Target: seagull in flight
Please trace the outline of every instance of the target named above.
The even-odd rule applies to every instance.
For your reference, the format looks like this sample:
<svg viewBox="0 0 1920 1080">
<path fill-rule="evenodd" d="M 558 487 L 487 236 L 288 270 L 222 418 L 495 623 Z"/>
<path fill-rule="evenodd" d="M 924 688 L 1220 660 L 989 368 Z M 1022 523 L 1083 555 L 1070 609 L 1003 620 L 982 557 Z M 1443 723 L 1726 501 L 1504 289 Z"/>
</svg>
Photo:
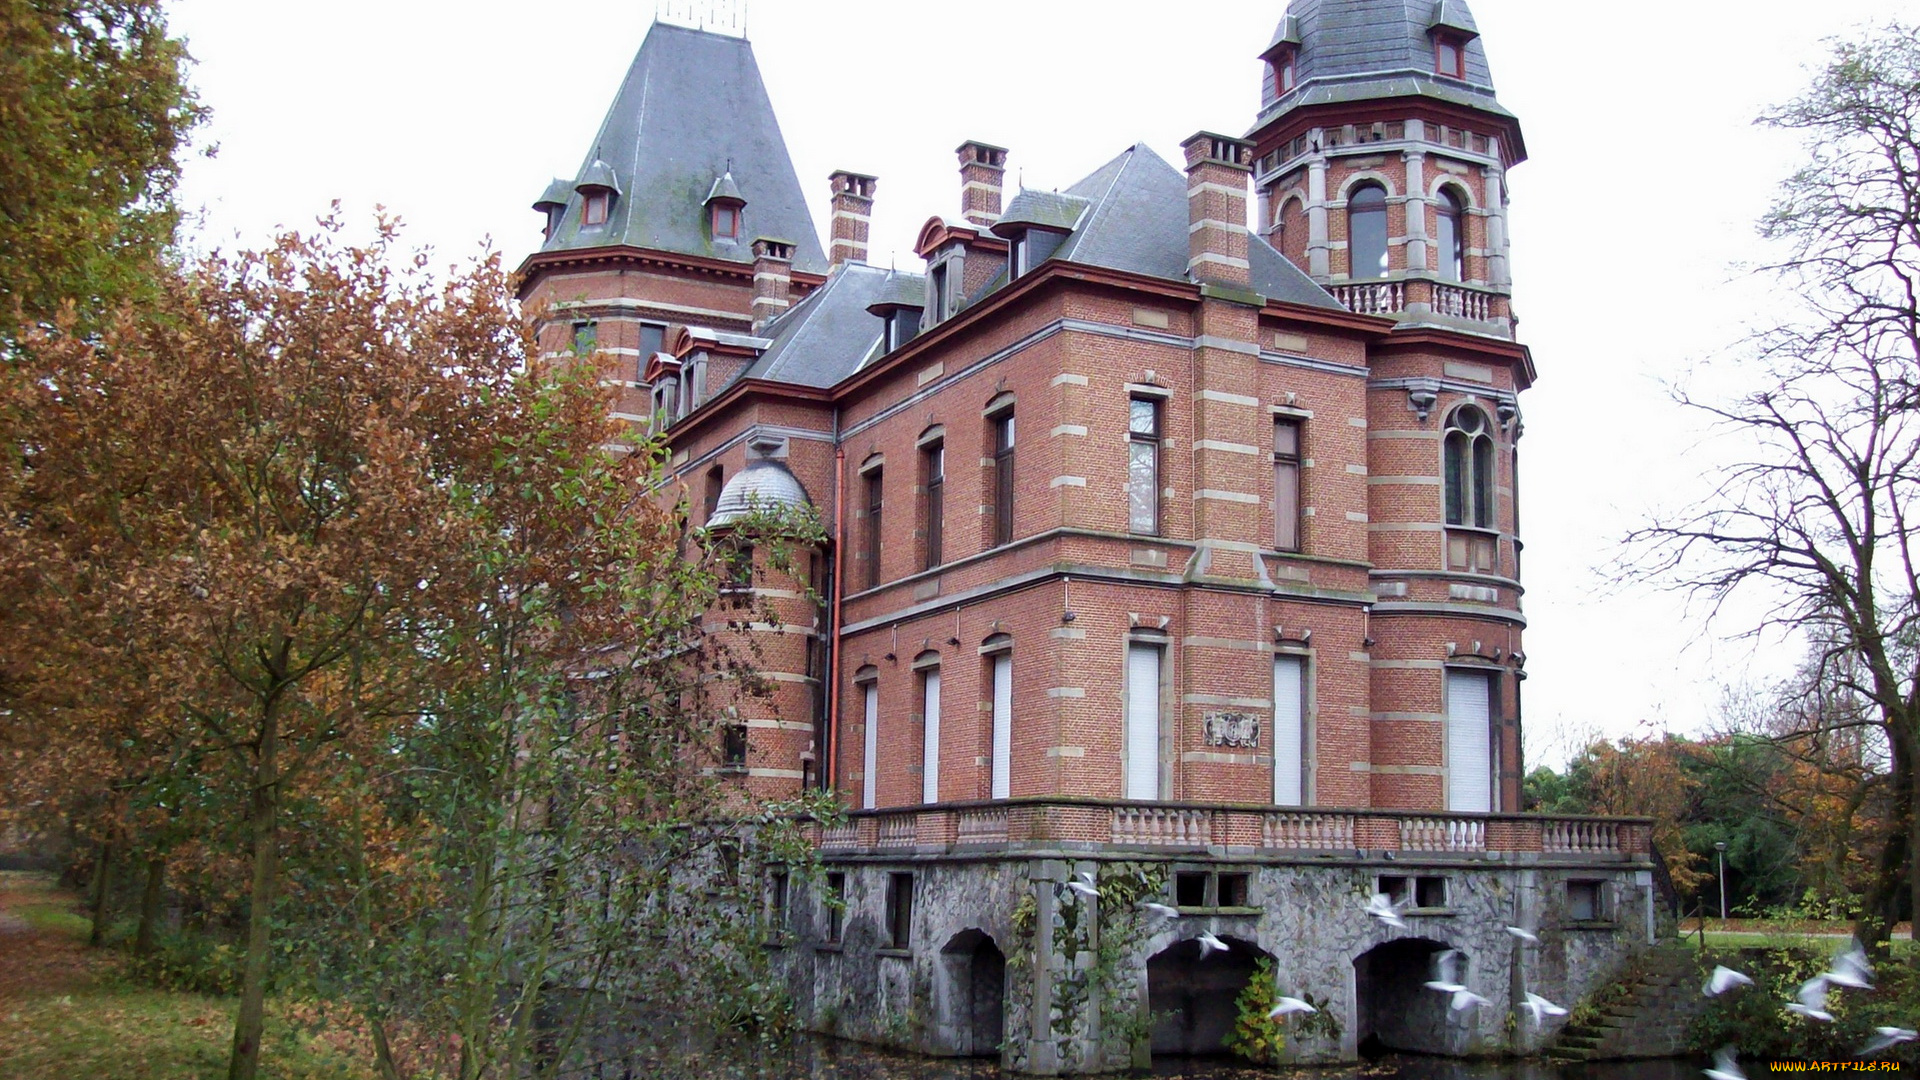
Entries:
<svg viewBox="0 0 1920 1080">
<path fill-rule="evenodd" d="M 1395 904 L 1386 894 L 1374 893 L 1366 909 L 1367 914 L 1378 919 L 1384 924 L 1397 929 L 1405 929 L 1406 925 L 1400 914 L 1400 909 L 1405 904 Z"/>
<path fill-rule="evenodd" d="M 1289 996 L 1279 996 L 1277 1004 L 1267 1013 L 1270 1019 L 1298 1013 L 1314 1013 L 1319 1010 L 1302 999 Z"/>
<path fill-rule="evenodd" d="M 1507 933 L 1520 941 L 1537 946 L 1540 942 L 1538 936 L 1532 931 L 1519 926 L 1510 925 L 1505 928 Z"/>
<path fill-rule="evenodd" d="M 1796 994 L 1797 1001 L 1786 1005 L 1786 1010 L 1811 1020 L 1823 1022 L 1832 1022 L 1834 1018 L 1827 1010 L 1828 980 L 1825 975 L 1818 975 L 1803 984 Z"/>
<path fill-rule="evenodd" d="M 1716 966 L 1703 989 L 1705 996 L 1717 996 L 1739 986 L 1751 986 L 1754 982 L 1749 976 L 1724 966 Z"/>
<path fill-rule="evenodd" d="M 1433 978 L 1426 982 L 1425 987 L 1442 993 L 1457 994 L 1467 991 L 1459 978 L 1459 965 L 1462 955 L 1458 950 L 1448 949 L 1434 955 L 1432 970 Z"/>
<path fill-rule="evenodd" d="M 1094 883 L 1094 878 L 1091 873 L 1083 871 L 1075 875 L 1075 879 L 1069 879 L 1066 884 L 1074 893 L 1091 899 L 1098 898 L 1099 892 Z"/>
<path fill-rule="evenodd" d="M 1143 901 L 1138 905 L 1150 913 L 1167 918 L 1177 918 L 1181 915 L 1177 908 L 1156 902 L 1150 901 Z"/>
<path fill-rule="evenodd" d="M 1873 989 L 1872 977 L 1873 973 L 1863 948 L 1856 941 L 1849 950 L 1836 955 L 1830 968 L 1823 976 L 1828 983 L 1834 986 L 1866 990 Z"/>
<path fill-rule="evenodd" d="M 1209 931 L 1202 931 L 1197 938 L 1201 950 L 1200 959 L 1205 959 L 1215 951 L 1222 952 L 1230 951 L 1229 946 Z"/>
<path fill-rule="evenodd" d="M 1734 1048 L 1728 1045 L 1714 1053 L 1714 1067 L 1704 1070 L 1705 1075 L 1712 1080 L 1747 1080 L 1746 1075 L 1739 1066 Z"/>
<path fill-rule="evenodd" d="M 1469 990 L 1462 988 L 1453 993 L 1449 1007 L 1454 1011 L 1463 1011 L 1476 1005 L 1482 1007 L 1492 1007 L 1492 1002 L 1488 999 Z"/>
<path fill-rule="evenodd" d="M 1861 1056 L 1877 1053 L 1899 1043 L 1910 1042 L 1920 1038 L 1920 1033 L 1912 1029 L 1907 1029 L 1891 1026 L 1881 1026 L 1876 1028 L 1877 1036 L 1861 1049 Z"/>
<path fill-rule="evenodd" d="M 1522 1008 L 1530 1014 L 1533 1026 L 1537 1028 L 1541 1026 L 1544 1017 L 1567 1016 L 1568 1010 L 1537 994 L 1528 991 L 1525 996 L 1526 1000 Z"/>
</svg>

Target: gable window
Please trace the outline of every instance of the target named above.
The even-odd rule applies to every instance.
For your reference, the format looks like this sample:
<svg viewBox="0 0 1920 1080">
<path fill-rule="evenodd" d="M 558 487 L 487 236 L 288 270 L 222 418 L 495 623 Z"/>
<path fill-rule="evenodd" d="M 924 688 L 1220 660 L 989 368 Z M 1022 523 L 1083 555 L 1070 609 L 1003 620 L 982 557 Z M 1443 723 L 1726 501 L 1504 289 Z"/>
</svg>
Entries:
<svg viewBox="0 0 1920 1080">
<path fill-rule="evenodd" d="M 1301 421 L 1290 417 L 1279 417 L 1274 422 L 1274 501 L 1275 547 L 1279 551 L 1296 552 L 1301 551 Z"/>
<path fill-rule="evenodd" d="M 664 349 L 665 325 L 654 323 L 640 323 L 640 333 L 638 367 L 644 381 L 644 373 L 653 357 Z"/>
<path fill-rule="evenodd" d="M 1464 78 L 1464 46 L 1458 38 L 1450 35 L 1443 35 L 1435 37 L 1435 73 L 1455 78 Z"/>
<path fill-rule="evenodd" d="M 1136 534 L 1157 535 L 1160 531 L 1159 494 L 1160 490 L 1161 420 L 1159 400 L 1133 397 L 1129 402 L 1129 431 L 1128 490 L 1129 530 Z"/>
<path fill-rule="evenodd" d="M 920 319 L 919 309 L 902 307 L 893 310 L 884 318 L 886 335 L 885 350 L 890 352 L 906 344 L 916 335 Z"/>
<path fill-rule="evenodd" d="M 865 546 L 867 558 L 866 587 L 870 589 L 878 587 L 882 580 L 880 563 L 882 546 L 883 476 L 882 469 L 876 467 L 869 470 L 865 477 L 867 500 L 865 527 Z"/>
<path fill-rule="evenodd" d="M 1447 188 L 1442 191 L 1437 210 L 1437 224 L 1435 242 L 1438 258 L 1438 273 L 1444 279 L 1457 282 L 1465 279 L 1464 209 L 1462 202 L 1453 189 Z"/>
<path fill-rule="evenodd" d="M 706 473 L 703 506 L 704 513 L 702 519 L 703 523 L 711 521 L 716 511 L 724 485 L 724 470 L 722 466 L 716 465 Z"/>
<path fill-rule="evenodd" d="M 943 440 L 937 440 L 923 446 L 921 452 L 924 492 L 925 538 L 923 569 L 932 569 L 942 564 L 944 533 L 944 477 L 945 457 Z"/>
<path fill-rule="evenodd" d="M 950 291 L 948 277 L 948 265 L 944 262 L 932 266 L 929 270 L 929 322 L 936 324 L 944 319 L 948 313 Z"/>
<path fill-rule="evenodd" d="M 715 202 L 711 208 L 711 225 L 713 237 L 717 239 L 733 239 L 738 237 L 740 228 L 740 213 L 738 207 L 725 202 Z"/>
<path fill-rule="evenodd" d="M 990 419 L 993 449 L 993 546 L 1009 544 L 1013 537 L 1013 516 L 1015 469 L 1015 418 L 1013 408 L 1009 407 Z"/>
<path fill-rule="evenodd" d="M 1023 231 L 1015 234 L 1010 241 L 1009 251 L 1008 274 L 1009 280 L 1014 280 L 1028 272 L 1031 249 L 1030 233 Z"/>
<path fill-rule="evenodd" d="M 1378 184 L 1366 183 L 1352 189 L 1347 202 L 1351 277 L 1355 279 L 1383 277 L 1388 272 L 1387 217 L 1387 199 L 1385 189 Z"/>
<path fill-rule="evenodd" d="M 586 226 L 599 226 L 607 222 L 610 193 L 604 190 L 598 190 L 587 193 L 584 197 L 582 216 L 582 224 Z"/>
</svg>

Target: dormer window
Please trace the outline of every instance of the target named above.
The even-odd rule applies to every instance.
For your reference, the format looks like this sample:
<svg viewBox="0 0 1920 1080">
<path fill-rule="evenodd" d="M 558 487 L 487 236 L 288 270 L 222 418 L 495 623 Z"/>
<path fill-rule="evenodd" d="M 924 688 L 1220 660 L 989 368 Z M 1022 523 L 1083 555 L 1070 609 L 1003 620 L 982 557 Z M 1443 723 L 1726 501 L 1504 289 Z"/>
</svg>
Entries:
<svg viewBox="0 0 1920 1080">
<path fill-rule="evenodd" d="M 742 211 L 746 203 L 730 171 L 723 173 L 715 179 L 704 202 L 708 215 L 709 236 L 716 241 L 737 241 L 743 232 Z"/>
<path fill-rule="evenodd" d="M 1031 253 L 1030 232 L 1023 231 L 1015 234 L 1010 241 L 1008 271 L 1009 280 L 1017 279 L 1027 273 L 1030 268 L 1029 258 Z"/>
<path fill-rule="evenodd" d="M 596 190 L 586 194 L 583 205 L 582 224 L 586 226 L 602 226 L 607 222 L 610 196 L 606 190 Z"/>
<path fill-rule="evenodd" d="M 1268 55 L 1267 69 L 1265 75 L 1265 99 L 1272 100 L 1288 93 L 1296 86 L 1296 51 L 1291 47 L 1280 47 Z"/>
<path fill-rule="evenodd" d="M 1450 34 L 1436 34 L 1434 38 L 1435 56 L 1435 73 L 1443 76 L 1464 79 L 1465 43 L 1457 36 Z"/>
<path fill-rule="evenodd" d="M 903 307 L 895 309 L 885 316 L 885 350 L 890 352 L 908 343 L 917 334 L 921 316 L 920 309 Z"/>
<path fill-rule="evenodd" d="M 712 234 L 715 239 L 737 239 L 740 231 L 740 213 L 736 207 L 727 203 L 716 203 L 712 206 L 711 226 Z"/>
<path fill-rule="evenodd" d="M 950 290 L 948 278 L 948 266 L 944 261 L 930 268 L 929 275 L 930 284 L 929 295 L 933 322 L 937 323 L 945 318 L 949 312 Z"/>
</svg>

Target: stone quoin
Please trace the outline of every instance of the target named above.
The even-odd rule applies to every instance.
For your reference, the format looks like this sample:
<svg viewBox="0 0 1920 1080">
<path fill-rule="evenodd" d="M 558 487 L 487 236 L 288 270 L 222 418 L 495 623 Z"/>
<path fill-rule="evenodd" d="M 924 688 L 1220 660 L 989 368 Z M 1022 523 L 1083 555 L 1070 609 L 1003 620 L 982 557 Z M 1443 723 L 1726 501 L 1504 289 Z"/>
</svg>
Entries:
<svg viewBox="0 0 1920 1080">
<path fill-rule="evenodd" d="M 824 246 L 747 39 L 657 22 L 649 31 L 580 169 L 541 195 L 546 239 L 518 271 L 522 300 L 545 311 L 540 344 L 553 359 L 591 348 L 619 364 L 617 414 L 668 439 L 674 491 L 700 526 L 722 531 L 752 506 L 807 508 L 830 528 L 797 582 L 761 562 L 749 583 L 779 620 L 752 628 L 774 691 L 745 714 L 721 766 L 754 799 L 829 788 L 851 811 L 846 825 L 819 831 L 826 880 L 768 901 L 789 925 L 776 959 L 809 1026 L 933 1054 L 994 1056 L 1012 1070 L 1058 1075 L 1128 1068 L 1158 1054 L 1218 1052 L 1258 959 L 1270 959 L 1279 988 L 1320 1005 L 1319 1019 L 1289 1021 L 1288 1060 L 1334 1062 L 1383 1048 L 1462 1054 L 1527 1053 L 1556 1030 L 1510 1019 L 1529 990 L 1570 1005 L 1656 937 L 1656 861 L 1646 820 L 1554 818 L 1520 813 L 1524 625 L 1515 451 L 1534 365 L 1510 311 L 1506 173 L 1527 157 L 1518 120 L 1497 102 L 1480 33 L 1462 0 L 1292 0 L 1270 41 L 1245 43 L 1265 82 L 1250 130 L 1189 136 L 1177 161 L 1128 145 L 1062 192 L 1006 188 L 1007 148 L 973 140 L 959 146 L 957 205 L 927 218 L 914 272 L 867 265 L 869 218 L 885 178 L 842 170 L 818 179 L 832 209 Z M 1456 1012 L 1422 982 L 1442 949 L 1462 953 L 1462 981 L 1493 1004 Z M 1366 913 L 1376 891 L 1403 903 L 1403 929 Z M 1203 958 L 1202 931 L 1231 947 Z"/>
</svg>

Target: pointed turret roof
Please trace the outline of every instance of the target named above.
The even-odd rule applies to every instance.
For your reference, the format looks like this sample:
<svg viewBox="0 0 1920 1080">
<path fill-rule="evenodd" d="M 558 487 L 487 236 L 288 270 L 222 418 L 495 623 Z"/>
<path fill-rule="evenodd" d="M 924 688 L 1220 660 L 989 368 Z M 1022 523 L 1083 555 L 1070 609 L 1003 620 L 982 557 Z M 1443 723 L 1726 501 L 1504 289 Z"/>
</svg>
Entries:
<svg viewBox="0 0 1920 1080">
<path fill-rule="evenodd" d="M 602 169 L 610 170 L 615 196 L 605 226 L 581 225 L 582 196 L 573 193 L 559 224 L 541 250 L 554 251 L 625 245 L 751 264 L 751 245 L 715 243 L 709 235 L 704 206 L 719 177 L 731 173 L 733 189 L 726 194 L 746 201 L 744 235 L 795 237 L 794 269 L 824 274 L 827 262 L 749 41 L 741 38 L 655 22 L 649 30 L 583 162 L 575 184 L 602 180 Z"/>
</svg>

